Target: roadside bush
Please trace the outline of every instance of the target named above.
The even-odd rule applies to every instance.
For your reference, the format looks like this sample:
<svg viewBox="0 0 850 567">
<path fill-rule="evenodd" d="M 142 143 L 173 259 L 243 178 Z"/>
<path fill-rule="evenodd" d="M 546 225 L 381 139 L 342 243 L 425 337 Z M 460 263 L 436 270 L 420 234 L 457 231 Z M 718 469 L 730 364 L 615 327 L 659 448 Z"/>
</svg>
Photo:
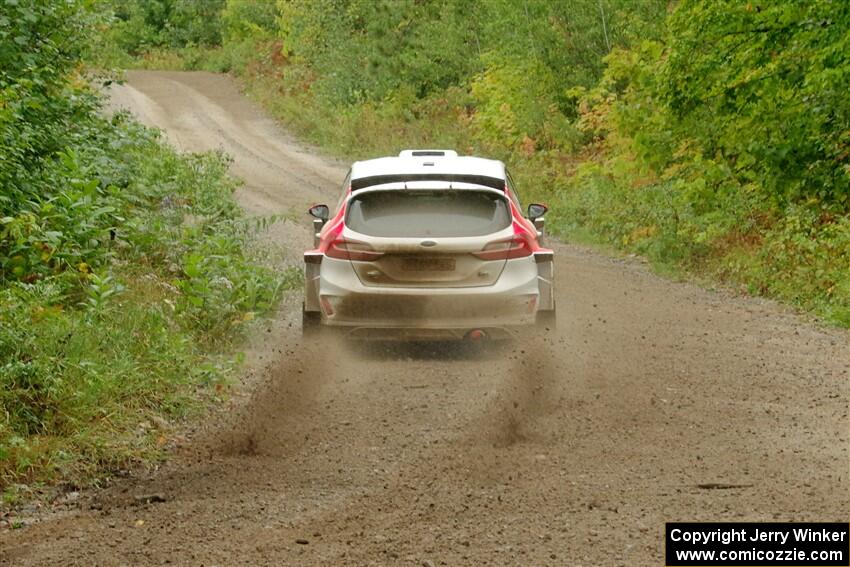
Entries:
<svg viewBox="0 0 850 567">
<path fill-rule="evenodd" d="M 153 456 L 167 439 L 149 424 L 158 415 L 180 416 L 226 380 L 240 356 L 229 353 L 255 315 L 272 309 L 284 288 L 293 286 L 297 277 L 262 259 L 253 237 L 263 220 L 244 219 L 232 196 L 237 182 L 227 174 L 228 158 L 219 154 L 181 155 L 162 141 L 158 133 L 142 126 L 123 113 L 107 118 L 100 112 L 100 96 L 87 84 L 80 65 L 89 46 L 84 39 L 99 23 L 88 3 L 38 1 L 8 4 L 0 19 L 0 488 L 13 483 L 61 479 L 79 483 L 136 459 Z M 171 8 L 180 11 L 187 6 L 177 1 Z"/>
<path fill-rule="evenodd" d="M 254 261 L 246 252 L 252 245 L 253 223 L 243 219 L 231 196 L 236 183 L 226 175 L 227 159 L 216 153 L 183 157 L 164 145 L 154 133 L 120 115 L 102 126 L 107 145 L 99 143 L 65 154 L 53 178 L 69 187 L 60 193 L 61 207 L 36 206 L 7 223 L 5 233 L 28 259 L 19 265 L 24 271 L 2 289 L 0 321 L 0 483 L 54 476 L 76 478 L 156 451 L 153 437 L 136 435 L 135 427 L 146 415 L 183 413 L 197 397 L 196 387 L 225 381 L 234 362 L 228 357 L 208 353 L 226 353 L 255 316 L 272 308 L 285 287 L 294 287 L 294 279 Z"/>
<path fill-rule="evenodd" d="M 177 48 L 191 46 L 215 46 L 221 44 L 222 36 L 221 13 L 225 0 L 205 0 L 201 1 L 187 0 L 107 0 L 104 6 L 110 8 L 115 19 L 109 27 L 109 43 L 116 45 L 122 50 L 134 56 L 139 55 L 149 49 L 158 47 Z"/>
<path fill-rule="evenodd" d="M 66 305 L 67 299 L 60 282 L 44 280 L 31 284 L 16 283 L 0 291 L 0 372 L 0 485 L 58 478 L 80 483 L 91 476 L 155 454 L 157 447 L 153 429 L 138 431 L 139 424 L 156 415 L 178 416 L 191 407 L 196 387 L 210 382 L 219 383 L 227 377 L 228 362 L 210 366 L 189 331 L 181 330 L 169 305 L 177 298 L 164 281 L 150 274 L 136 282 L 129 279 L 126 287 L 108 279 L 93 279 L 89 298 L 94 300 L 84 308 Z"/>
<path fill-rule="evenodd" d="M 265 2 L 258 2 L 254 0 L 227 0 L 221 12 L 221 18 L 224 40 L 226 42 L 263 41 L 274 38 L 277 28 L 277 20 L 279 13 L 277 4 L 271 1 Z"/>
<path fill-rule="evenodd" d="M 670 16 L 667 42 L 642 42 L 627 50 L 616 50 L 606 58 L 606 70 L 596 88 L 579 92 L 579 126 L 592 144 L 578 173 L 563 191 L 563 203 L 578 223 L 617 246 L 643 253 L 660 263 L 712 275 L 754 293 L 777 297 L 846 325 L 849 302 L 845 293 L 850 265 L 845 250 L 850 173 L 841 141 L 849 124 L 845 104 L 831 99 L 850 85 L 850 64 L 845 55 L 847 7 L 830 2 L 768 5 L 693 1 L 680 3 Z"/>
</svg>

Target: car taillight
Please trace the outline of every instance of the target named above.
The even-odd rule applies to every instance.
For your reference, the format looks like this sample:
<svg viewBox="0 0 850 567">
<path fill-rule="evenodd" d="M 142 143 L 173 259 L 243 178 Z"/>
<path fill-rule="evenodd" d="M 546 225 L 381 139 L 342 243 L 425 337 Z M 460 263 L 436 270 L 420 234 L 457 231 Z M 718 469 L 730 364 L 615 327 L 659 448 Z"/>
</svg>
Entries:
<svg viewBox="0 0 850 567">
<path fill-rule="evenodd" d="M 383 253 L 375 251 L 368 244 L 356 241 L 348 240 L 341 238 L 337 238 L 331 242 L 326 251 L 325 255 L 332 258 L 359 261 L 374 261 L 381 257 Z"/>
<path fill-rule="evenodd" d="M 522 227 L 514 224 L 515 233 L 513 237 L 489 243 L 479 252 L 474 255 L 483 260 L 505 260 L 530 256 L 533 252 L 531 238 L 527 231 Z"/>
</svg>

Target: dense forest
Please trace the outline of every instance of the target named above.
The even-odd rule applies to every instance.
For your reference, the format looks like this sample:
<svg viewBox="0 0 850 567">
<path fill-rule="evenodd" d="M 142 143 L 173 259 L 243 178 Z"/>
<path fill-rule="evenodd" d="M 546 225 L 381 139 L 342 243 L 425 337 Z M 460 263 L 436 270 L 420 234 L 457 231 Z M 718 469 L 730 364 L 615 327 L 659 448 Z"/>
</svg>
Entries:
<svg viewBox="0 0 850 567">
<path fill-rule="evenodd" d="M 505 159 L 514 167 L 526 197 L 546 200 L 551 205 L 550 225 L 562 235 L 643 254 L 668 273 L 686 273 L 792 303 L 842 325 L 850 325 L 850 99 L 850 5 L 843 1 L 771 2 L 748 0 L 480 0 L 280 0 L 276 3 L 233 0 L 211 2 L 116 0 L 111 52 L 103 58 L 131 65 L 232 71 L 242 77 L 249 91 L 297 132 L 337 154 L 357 158 L 396 152 L 402 146 L 444 146 Z"/>
<path fill-rule="evenodd" d="M 844 1 L 668 0 L 126 0 L 72 1 L 28 0 L 0 6 L 0 487 L 45 478 L 79 479 L 98 467 L 110 467 L 157 450 L 155 430 L 138 437 L 132 425 L 151 413 L 183 414 L 199 396 L 211 395 L 235 363 L 228 350 L 255 312 L 267 311 L 296 276 L 265 265 L 252 251 L 252 229 L 233 201 L 226 155 L 181 155 L 126 115 L 104 113 L 102 89 L 121 67 L 200 69 L 235 73 L 250 94 L 297 133 L 332 153 L 352 159 L 395 153 L 402 147 L 445 147 L 506 160 L 514 170 L 524 197 L 550 204 L 549 227 L 563 237 L 645 255 L 660 269 L 780 299 L 842 325 L 850 325 L 850 36 L 850 4 Z"/>
</svg>

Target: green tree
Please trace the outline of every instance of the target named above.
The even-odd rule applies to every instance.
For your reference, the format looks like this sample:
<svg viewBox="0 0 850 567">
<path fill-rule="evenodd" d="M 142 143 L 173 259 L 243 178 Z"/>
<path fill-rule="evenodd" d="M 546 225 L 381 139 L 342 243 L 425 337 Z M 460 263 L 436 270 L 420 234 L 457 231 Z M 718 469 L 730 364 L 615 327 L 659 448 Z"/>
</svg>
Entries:
<svg viewBox="0 0 850 567">
<path fill-rule="evenodd" d="M 846 209 L 850 195 L 850 98 L 850 4 L 841 0 L 819 0 L 804 2 L 747 2 L 728 0 L 708 2 L 691 0 L 682 2 L 671 16 L 668 56 L 658 95 L 671 109 L 682 137 L 695 139 L 706 158 L 722 160 L 742 183 L 756 183 L 781 205 L 791 200 L 814 199 Z"/>
</svg>

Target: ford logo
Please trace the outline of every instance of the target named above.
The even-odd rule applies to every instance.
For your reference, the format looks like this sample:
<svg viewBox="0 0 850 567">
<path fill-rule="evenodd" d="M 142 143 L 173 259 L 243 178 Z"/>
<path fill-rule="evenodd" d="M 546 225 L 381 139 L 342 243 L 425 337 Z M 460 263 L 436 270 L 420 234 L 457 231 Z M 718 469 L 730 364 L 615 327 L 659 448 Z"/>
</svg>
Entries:
<svg viewBox="0 0 850 567">
<path fill-rule="evenodd" d="M 420 243 L 421 246 L 426 247 L 431 247 L 436 246 L 437 242 L 436 242 L 432 240 L 425 240 Z"/>
</svg>

